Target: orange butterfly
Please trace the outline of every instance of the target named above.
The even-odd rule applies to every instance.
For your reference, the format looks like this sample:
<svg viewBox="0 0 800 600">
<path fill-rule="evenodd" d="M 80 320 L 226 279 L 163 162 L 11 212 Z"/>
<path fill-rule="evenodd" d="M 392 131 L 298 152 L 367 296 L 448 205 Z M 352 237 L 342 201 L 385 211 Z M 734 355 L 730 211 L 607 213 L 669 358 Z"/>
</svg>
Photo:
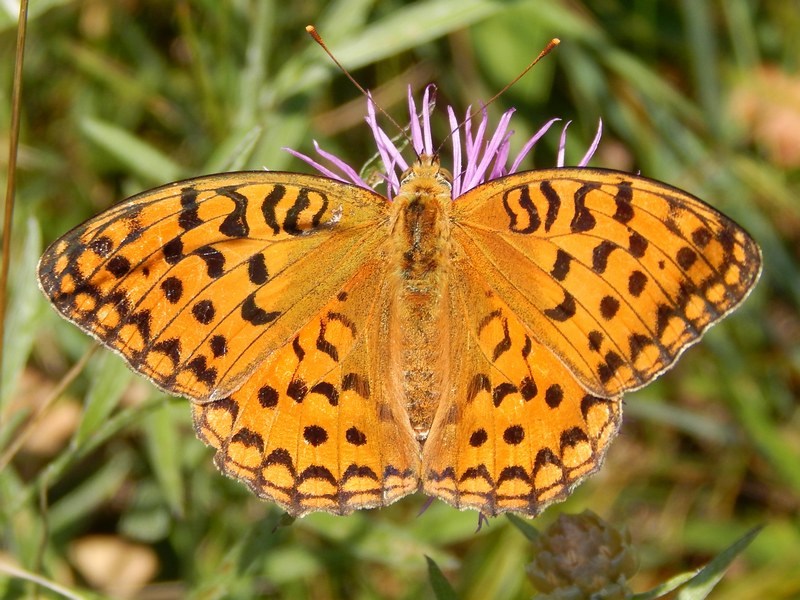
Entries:
<svg viewBox="0 0 800 600">
<path fill-rule="evenodd" d="M 129 365 L 165 391 L 192 399 L 197 435 L 215 449 L 218 468 L 297 516 L 320 510 L 341 514 L 387 504 L 418 490 L 456 506 L 494 515 L 508 510 L 535 516 L 599 468 L 621 421 L 621 393 L 642 387 L 669 368 L 686 348 L 745 299 L 761 272 L 760 249 L 742 228 L 703 202 L 676 188 L 632 174 L 581 167 L 515 172 L 521 158 L 551 121 L 507 168 L 509 111 L 490 137 L 485 114 L 473 136 L 468 118 L 463 149 L 453 110 L 455 181 L 433 153 L 427 90 L 420 123 L 410 92 L 411 136 L 418 159 L 409 167 L 377 123 L 371 101 L 369 119 L 384 165 L 390 200 L 370 188 L 344 163 L 322 152 L 344 176 L 308 160 L 328 176 L 273 172 L 224 173 L 174 183 L 131 197 L 72 230 L 49 247 L 38 265 L 41 287 L 61 314 L 123 357 Z"/>
</svg>

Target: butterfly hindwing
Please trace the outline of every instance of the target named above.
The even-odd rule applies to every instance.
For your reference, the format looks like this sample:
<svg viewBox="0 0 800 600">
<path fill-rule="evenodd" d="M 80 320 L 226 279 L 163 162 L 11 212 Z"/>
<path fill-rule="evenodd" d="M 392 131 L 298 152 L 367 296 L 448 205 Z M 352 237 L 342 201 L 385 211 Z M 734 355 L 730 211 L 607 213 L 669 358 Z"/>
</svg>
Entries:
<svg viewBox="0 0 800 600">
<path fill-rule="evenodd" d="M 217 449 L 216 464 L 228 475 L 244 480 L 257 495 L 276 501 L 295 517 L 317 509 L 344 515 L 356 509 L 386 505 L 418 489 L 419 476 L 419 449 L 400 399 L 386 395 L 387 352 L 382 352 L 379 340 L 385 339 L 387 322 L 379 317 L 386 309 L 390 291 L 386 286 L 386 260 L 380 254 L 363 264 L 362 268 L 285 346 L 272 353 L 231 397 L 193 406 L 196 430 L 200 438 Z"/>
<path fill-rule="evenodd" d="M 621 418 L 620 398 L 599 398 L 586 392 L 550 350 L 541 344 L 495 292 L 470 273 L 470 262 L 455 260 L 457 267 L 450 295 L 451 349 L 450 365 L 454 383 L 451 393 L 442 399 L 423 451 L 424 491 L 460 508 L 474 508 L 490 515 L 512 510 L 534 516 L 554 501 L 564 499 L 579 482 L 600 467 L 608 445 L 616 434 Z"/>
</svg>

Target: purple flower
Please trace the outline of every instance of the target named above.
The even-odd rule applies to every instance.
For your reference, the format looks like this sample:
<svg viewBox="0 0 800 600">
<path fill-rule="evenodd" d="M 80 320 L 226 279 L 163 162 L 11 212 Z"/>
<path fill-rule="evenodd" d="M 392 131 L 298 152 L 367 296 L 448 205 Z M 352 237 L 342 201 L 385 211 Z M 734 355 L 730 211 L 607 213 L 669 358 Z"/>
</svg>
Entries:
<svg viewBox="0 0 800 600">
<path fill-rule="evenodd" d="M 470 106 L 461 125 L 452 107 L 448 106 L 447 111 L 451 130 L 453 187 L 451 195 L 454 199 L 483 183 L 518 171 L 519 166 L 538 140 L 560 119 L 554 118 L 545 123 L 525 144 L 509 165 L 510 139 L 514 132 L 508 128 L 514 109 L 505 112 L 493 132 L 489 128 L 488 113 L 484 107 L 473 134 L 473 117 Z M 400 150 L 385 131 L 378 125 L 376 109 L 373 100 L 368 96 L 368 114 L 365 120 L 371 129 L 384 170 L 382 177 L 387 185 L 387 195 L 390 199 L 399 192 L 401 174 L 409 167 Z M 416 155 L 434 155 L 437 151 L 433 145 L 430 123 L 435 87 L 431 85 L 426 88 L 423 95 L 421 111 L 418 110 L 410 88 L 408 94 L 410 140 Z M 373 189 L 357 172 L 340 158 L 324 150 L 314 141 L 315 151 L 331 166 L 326 166 L 306 155 L 285 147 L 288 152 L 304 161 L 325 176 L 367 188 Z M 592 144 L 577 166 L 585 167 L 598 147 L 602 131 L 602 120 Z M 563 167 L 568 121 L 563 128 L 560 140 L 557 167 Z"/>
</svg>

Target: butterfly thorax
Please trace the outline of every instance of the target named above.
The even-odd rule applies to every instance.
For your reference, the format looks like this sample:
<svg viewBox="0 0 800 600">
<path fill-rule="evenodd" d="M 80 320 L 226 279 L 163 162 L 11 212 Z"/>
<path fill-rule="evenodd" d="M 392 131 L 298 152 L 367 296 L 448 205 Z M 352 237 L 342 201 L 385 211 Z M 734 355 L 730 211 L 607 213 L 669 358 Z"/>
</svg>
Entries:
<svg viewBox="0 0 800 600">
<path fill-rule="evenodd" d="M 444 390 L 446 369 L 442 365 L 448 347 L 445 320 L 450 235 L 451 175 L 441 168 L 437 157 L 424 155 L 403 175 L 400 190 L 393 202 L 392 227 L 394 282 L 398 289 L 393 296 L 391 328 L 392 357 L 396 375 L 391 384 L 406 402 L 411 424 L 420 440 L 424 440 L 430 428 L 436 408 Z"/>
</svg>

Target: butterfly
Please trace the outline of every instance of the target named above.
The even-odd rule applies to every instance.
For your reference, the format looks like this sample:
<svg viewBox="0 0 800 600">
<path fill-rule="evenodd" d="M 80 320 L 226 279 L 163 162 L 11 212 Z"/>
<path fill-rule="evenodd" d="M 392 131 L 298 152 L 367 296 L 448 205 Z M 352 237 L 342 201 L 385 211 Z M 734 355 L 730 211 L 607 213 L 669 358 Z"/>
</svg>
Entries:
<svg viewBox="0 0 800 600">
<path fill-rule="evenodd" d="M 621 394 L 642 387 L 672 366 L 684 350 L 743 301 L 759 277 L 762 259 L 757 244 L 741 227 L 704 202 L 677 188 L 633 174 L 585 167 L 521 171 L 505 168 L 507 135 L 501 126 L 490 139 L 483 124 L 473 137 L 467 124 L 466 166 L 455 150 L 455 181 L 432 149 L 427 119 L 420 126 L 412 100 L 412 136 L 418 159 L 407 166 L 372 117 L 370 123 L 385 164 L 390 198 L 373 190 L 350 171 L 346 182 L 323 169 L 323 175 L 260 171 L 216 174 L 173 183 L 133 196 L 73 229 L 46 249 L 38 268 L 40 286 L 60 314 L 113 350 L 163 391 L 190 398 L 197 436 L 215 449 L 217 467 L 297 517 L 318 510 L 344 515 L 356 509 L 384 506 L 418 490 L 455 506 L 493 515 L 509 511 L 535 516 L 599 468 L 621 421 Z"/>
</svg>

